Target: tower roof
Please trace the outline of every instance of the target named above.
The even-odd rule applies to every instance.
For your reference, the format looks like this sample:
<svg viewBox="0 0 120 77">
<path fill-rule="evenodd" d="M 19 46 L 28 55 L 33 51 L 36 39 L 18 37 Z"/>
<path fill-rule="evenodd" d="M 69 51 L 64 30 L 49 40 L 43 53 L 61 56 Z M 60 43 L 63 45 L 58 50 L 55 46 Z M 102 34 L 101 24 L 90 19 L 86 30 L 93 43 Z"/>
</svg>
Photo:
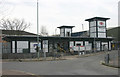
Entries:
<svg viewBox="0 0 120 77">
<path fill-rule="evenodd" d="M 76 26 L 66 26 L 64 25 L 56 28 L 72 28 Z"/>
<path fill-rule="evenodd" d="M 99 20 L 104 20 L 105 21 L 110 19 L 110 18 L 98 17 L 95 17 L 87 19 L 84 21 L 88 21 Z"/>
</svg>

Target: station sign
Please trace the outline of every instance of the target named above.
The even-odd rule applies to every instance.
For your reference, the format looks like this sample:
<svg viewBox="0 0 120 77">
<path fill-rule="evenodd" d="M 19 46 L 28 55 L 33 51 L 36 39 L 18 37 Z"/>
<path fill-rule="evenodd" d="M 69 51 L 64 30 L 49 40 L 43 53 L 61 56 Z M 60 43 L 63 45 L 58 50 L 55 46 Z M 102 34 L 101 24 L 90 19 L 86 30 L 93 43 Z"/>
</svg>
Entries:
<svg viewBox="0 0 120 77">
<path fill-rule="evenodd" d="M 98 26 L 105 26 L 105 21 L 98 21 Z"/>
</svg>

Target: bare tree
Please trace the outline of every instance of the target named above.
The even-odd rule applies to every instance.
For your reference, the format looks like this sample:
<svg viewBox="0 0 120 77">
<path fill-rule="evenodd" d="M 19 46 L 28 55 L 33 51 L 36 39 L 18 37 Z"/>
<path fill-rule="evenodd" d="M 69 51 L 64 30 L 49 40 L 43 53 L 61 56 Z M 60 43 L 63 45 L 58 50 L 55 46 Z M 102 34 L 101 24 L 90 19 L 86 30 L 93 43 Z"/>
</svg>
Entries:
<svg viewBox="0 0 120 77">
<path fill-rule="evenodd" d="M 46 28 L 46 26 L 41 26 L 41 30 L 40 34 L 43 36 L 48 36 L 48 32 Z"/>
<path fill-rule="evenodd" d="M 29 27 L 30 27 L 31 24 L 30 23 L 26 23 L 23 18 L 22 20 L 16 19 L 12 19 L 14 20 L 8 19 L 1 19 L 0 22 L 0 28 L 7 30 L 19 30 L 23 31 Z"/>
</svg>

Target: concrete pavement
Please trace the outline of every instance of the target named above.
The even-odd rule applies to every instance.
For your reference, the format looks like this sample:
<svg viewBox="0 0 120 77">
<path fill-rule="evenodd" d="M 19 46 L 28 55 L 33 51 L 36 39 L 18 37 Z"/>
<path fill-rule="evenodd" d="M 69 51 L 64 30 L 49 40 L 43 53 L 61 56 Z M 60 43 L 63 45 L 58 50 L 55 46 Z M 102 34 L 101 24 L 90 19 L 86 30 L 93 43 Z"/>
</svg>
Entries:
<svg viewBox="0 0 120 77">
<path fill-rule="evenodd" d="M 23 71 L 29 73 L 31 73 L 37 75 L 118 75 L 118 69 L 105 66 L 101 65 L 100 62 L 102 60 L 103 60 L 105 54 L 98 54 L 100 55 L 95 55 L 91 56 L 78 58 L 66 60 L 54 61 L 49 61 L 33 62 L 11 62 L 3 63 L 3 70 L 16 70 Z"/>
</svg>

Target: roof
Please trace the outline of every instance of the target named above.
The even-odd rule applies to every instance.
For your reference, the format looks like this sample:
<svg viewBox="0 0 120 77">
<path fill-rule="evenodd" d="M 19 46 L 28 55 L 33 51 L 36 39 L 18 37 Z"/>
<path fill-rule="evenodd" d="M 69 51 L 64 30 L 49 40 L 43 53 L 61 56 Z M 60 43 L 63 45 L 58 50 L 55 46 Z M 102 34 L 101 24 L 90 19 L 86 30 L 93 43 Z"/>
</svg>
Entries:
<svg viewBox="0 0 120 77">
<path fill-rule="evenodd" d="M 79 36 L 84 37 L 82 36 L 86 37 L 90 36 L 86 33 L 89 31 L 81 31 L 83 32 L 78 32 L 72 33 L 72 37 L 79 37 L 77 36 L 81 37 Z"/>
<path fill-rule="evenodd" d="M 36 35 L 36 34 L 24 31 L 16 30 L 1 30 L 3 35 Z"/>
<path fill-rule="evenodd" d="M 95 40 L 93 39 L 100 40 L 104 40 L 102 41 L 108 40 L 112 40 L 114 39 L 110 37 L 104 38 L 100 38 L 94 37 L 96 38 L 92 37 L 58 37 L 50 36 L 46 37 L 42 36 L 39 36 L 39 39 L 42 40 L 52 40 L 53 41 L 58 40 L 56 41 L 64 40 L 68 40 L 66 41 L 71 40 L 79 41 L 82 40 Z M 37 36 L 6 36 L 2 39 L 8 41 L 16 41 L 14 40 L 21 41 L 36 41 L 37 40 Z"/>
<path fill-rule="evenodd" d="M 108 30 L 107 31 L 107 36 L 111 37 L 115 37 L 114 41 L 115 40 L 116 41 L 120 41 L 119 37 L 120 38 L 119 34 L 120 30 L 120 27 L 115 27 L 113 28 L 112 28 Z"/>
<path fill-rule="evenodd" d="M 63 26 L 65 25 L 58 27 L 56 28 L 72 28 L 76 26 Z"/>
<path fill-rule="evenodd" d="M 88 21 L 99 20 L 104 20 L 105 21 L 110 19 L 110 18 L 98 17 L 95 17 L 87 19 L 84 21 Z"/>
</svg>

